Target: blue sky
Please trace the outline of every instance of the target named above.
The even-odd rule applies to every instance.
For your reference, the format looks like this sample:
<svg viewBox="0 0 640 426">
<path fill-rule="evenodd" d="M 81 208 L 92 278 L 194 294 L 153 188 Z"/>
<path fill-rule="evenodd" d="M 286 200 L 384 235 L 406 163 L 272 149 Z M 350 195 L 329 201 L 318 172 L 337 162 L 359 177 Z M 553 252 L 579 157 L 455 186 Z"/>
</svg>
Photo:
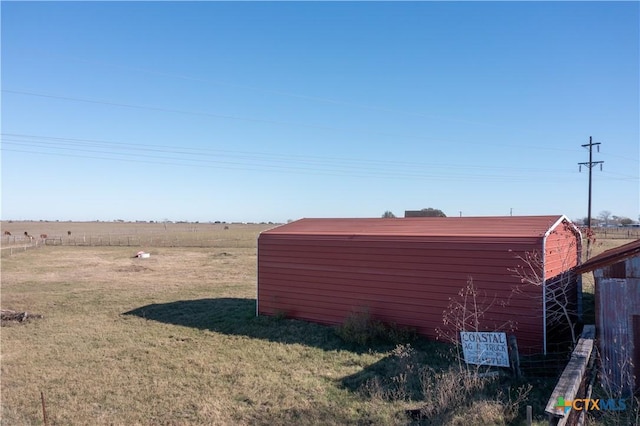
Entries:
<svg viewBox="0 0 640 426">
<path fill-rule="evenodd" d="M 577 165 L 588 160 L 588 137 L 602 144 L 593 161 L 604 161 L 603 170 L 593 169 L 593 216 L 604 210 L 637 220 L 640 213 L 639 2 L 462 2 L 247 2 L 1 2 L 2 129 L 2 220 L 157 220 L 281 222 L 302 217 L 380 217 L 387 209 L 400 216 L 407 210 L 435 207 L 452 216 L 564 214 L 573 219 L 587 216 L 588 170 Z"/>
</svg>

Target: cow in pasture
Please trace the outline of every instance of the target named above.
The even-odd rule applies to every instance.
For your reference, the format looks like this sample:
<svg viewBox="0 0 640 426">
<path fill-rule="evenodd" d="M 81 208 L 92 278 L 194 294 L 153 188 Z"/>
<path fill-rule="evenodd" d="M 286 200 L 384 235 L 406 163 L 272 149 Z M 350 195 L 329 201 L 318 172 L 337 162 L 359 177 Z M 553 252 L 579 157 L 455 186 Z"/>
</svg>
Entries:
<svg viewBox="0 0 640 426">
<path fill-rule="evenodd" d="M 40 237 L 40 239 L 47 239 L 47 234 L 41 234 Z"/>
<path fill-rule="evenodd" d="M 24 235 L 25 237 L 32 241 L 33 240 L 33 236 L 32 236 L 26 231 L 25 230 Z"/>
<path fill-rule="evenodd" d="M 68 231 L 68 235 L 70 238 L 71 234 L 71 231 Z"/>
<path fill-rule="evenodd" d="M 11 233 L 8 231 L 4 231 L 4 235 L 7 236 L 11 236 Z"/>
</svg>

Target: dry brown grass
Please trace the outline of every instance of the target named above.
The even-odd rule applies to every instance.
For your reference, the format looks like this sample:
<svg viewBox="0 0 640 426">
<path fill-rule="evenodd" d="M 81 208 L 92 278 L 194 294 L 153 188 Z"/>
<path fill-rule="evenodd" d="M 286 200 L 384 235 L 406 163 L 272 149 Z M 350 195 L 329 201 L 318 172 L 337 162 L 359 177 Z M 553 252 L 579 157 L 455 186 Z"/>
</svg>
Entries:
<svg viewBox="0 0 640 426">
<path fill-rule="evenodd" d="M 347 350 L 329 328 L 298 322 L 255 317 L 255 249 L 229 248 L 224 249 L 172 248 L 150 249 L 150 259 L 133 259 L 136 249 L 121 247 L 48 247 L 4 258 L 2 266 L 2 308 L 42 313 L 43 320 L 2 328 L 2 424 L 42 424 L 40 392 L 44 392 L 50 424 L 293 424 L 357 424 L 362 421 L 380 424 L 396 424 L 402 412 L 391 402 L 379 406 L 340 386 L 340 379 L 385 356 L 381 352 L 362 353 Z"/>
</svg>

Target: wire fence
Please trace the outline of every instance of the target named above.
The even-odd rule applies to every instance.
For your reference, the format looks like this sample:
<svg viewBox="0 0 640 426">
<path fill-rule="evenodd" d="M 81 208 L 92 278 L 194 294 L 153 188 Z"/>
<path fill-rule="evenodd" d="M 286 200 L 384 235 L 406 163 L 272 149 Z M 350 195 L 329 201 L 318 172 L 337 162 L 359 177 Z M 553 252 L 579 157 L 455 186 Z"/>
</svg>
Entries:
<svg viewBox="0 0 640 426">
<path fill-rule="evenodd" d="M 16 236 L 1 236 L 1 257 L 10 256 L 36 248 L 47 246 L 74 246 L 97 247 L 105 246 L 146 248 L 151 247 L 217 248 L 245 248 L 250 249 L 256 247 L 258 232 L 223 232 L 212 233 L 165 233 L 131 234 L 114 233 L 102 234 L 88 234 L 68 236 L 60 236 L 32 238 L 20 235 Z"/>
<path fill-rule="evenodd" d="M 591 229 L 595 235 L 596 239 L 640 239 L 640 227 L 618 227 L 614 228 L 600 227 L 596 227 Z"/>
<path fill-rule="evenodd" d="M 18 253 L 22 253 L 31 250 L 39 248 L 43 246 L 43 243 L 37 240 L 32 241 L 28 241 L 13 244 L 8 246 L 4 246 L 0 247 L 0 257 L 6 257 L 11 256 Z"/>
<path fill-rule="evenodd" d="M 80 237 L 64 238 L 54 238 L 45 240 L 45 245 L 80 246 L 116 246 L 139 247 L 199 247 L 204 248 L 208 247 L 213 248 L 252 248 L 256 247 L 256 243 L 255 239 L 237 238 L 186 238 L 179 236 L 158 236 L 110 235 L 93 235 Z"/>
<path fill-rule="evenodd" d="M 570 351 L 566 351 L 564 352 L 548 352 L 545 354 L 523 355 L 520 356 L 520 367 L 524 377 L 533 378 L 541 378 L 558 377 L 565 367 L 571 355 Z"/>
</svg>

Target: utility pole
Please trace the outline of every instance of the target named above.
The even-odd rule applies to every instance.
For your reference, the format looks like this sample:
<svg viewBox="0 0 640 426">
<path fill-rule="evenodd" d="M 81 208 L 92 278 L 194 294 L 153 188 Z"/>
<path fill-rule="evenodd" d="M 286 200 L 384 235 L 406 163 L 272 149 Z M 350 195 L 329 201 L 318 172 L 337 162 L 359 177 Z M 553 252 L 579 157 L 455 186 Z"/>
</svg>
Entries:
<svg viewBox="0 0 640 426">
<path fill-rule="evenodd" d="M 588 167 L 589 171 L 588 194 L 588 218 L 587 216 L 588 225 L 587 223 L 588 228 L 587 249 L 587 258 L 589 258 L 590 254 L 591 221 L 592 189 L 592 169 L 595 165 L 600 164 L 600 170 L 602 170 L 603 161 L 593 161 L 593 147 L 596 146 L 598 153 L 600 144 L 599 142 L 592 142 L 592 137 L 589 138 L 589 143 L 580 146 L 589 148 L 589 161 L 579 163 L 579 171 L 581 171 L 581 167 L 584 166 Z"/>
</svg>

